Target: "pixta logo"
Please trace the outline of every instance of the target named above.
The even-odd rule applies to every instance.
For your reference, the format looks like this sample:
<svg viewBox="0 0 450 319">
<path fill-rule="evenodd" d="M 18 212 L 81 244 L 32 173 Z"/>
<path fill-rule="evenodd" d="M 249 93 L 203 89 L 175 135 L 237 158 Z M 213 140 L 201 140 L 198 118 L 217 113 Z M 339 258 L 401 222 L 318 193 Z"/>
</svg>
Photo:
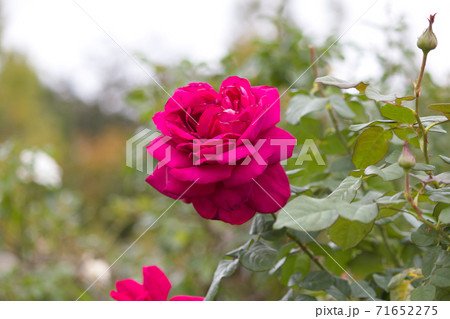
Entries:
<svg viewBox="0 0 450 319">
<path fill-rule="evenodd" d="M 152 157 L 147 154 L 146 147 L 152 141 L 161 135 L 161 134 L 150 129 L 145 128 L 133 135 L 126 143 L 126 166 L 132 168 L 136 168 L 136 170 L 150 174 L 154 171 L 154 161 Z"/>
</svg>

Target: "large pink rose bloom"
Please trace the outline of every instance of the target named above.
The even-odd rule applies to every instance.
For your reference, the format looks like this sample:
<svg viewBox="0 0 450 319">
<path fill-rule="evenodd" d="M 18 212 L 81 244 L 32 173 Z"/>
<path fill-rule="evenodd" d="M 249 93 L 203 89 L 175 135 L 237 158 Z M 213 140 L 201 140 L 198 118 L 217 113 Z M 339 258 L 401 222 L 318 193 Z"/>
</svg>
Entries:
<svg viewBox="0 0 450 319">
<path fill-rule="evenodd" d="M 187 203 L 191 203 L 202 217 L 209 219 L 217 219 L 232 224 L 241 224 L 251 219 L 256 212 L 265 213 L 274 213 L 287 203 L 290 193 L 289 181 L 280 162 L 291 156 L 296 140 L 291 134 L 275 126 L 280 120 L 280 108 L 279 95 L 276 88 L 265 86 L 251 87 L 248 80 L 233 76 L 226 79 L 217 93 L 208 83 L 194 83 L 176 90 L 165 106 L 165 110 L 156 114 L 152 119 L 163 135 L 151 142 L 147 149 L 151 155 L 160 161 L 154 172 L 145 180 L 163 194 L 175 199 L 180 197 Z"/>
<path fill-rule="evenodd" d="M 168 296 L 171 288 L 171 283 L 162 271 L 156 266 L 143 267 L 143 285 L 131 279 L 127 279 L 116 282 L 116 291 L 111 291 L 110 296 L 117 301 L 167 301 Z M 203 301 L 204 297 L 184 296 L 174 296 L 168 301 Z"/>
</svg>

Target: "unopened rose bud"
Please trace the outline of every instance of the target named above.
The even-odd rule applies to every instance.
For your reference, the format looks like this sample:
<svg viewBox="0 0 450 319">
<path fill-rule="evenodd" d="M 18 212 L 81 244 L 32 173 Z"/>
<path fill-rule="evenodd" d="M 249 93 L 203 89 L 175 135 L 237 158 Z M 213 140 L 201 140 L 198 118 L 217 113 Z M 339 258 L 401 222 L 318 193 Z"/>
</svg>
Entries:
<svg viewBox="0 0 450 319">
<path fill-rule="evenodd" d="M 418 39 L 417 44 L 418 47 L 426 54 L 430 51 L 436 48 L 438 42 L 436 37 L 434 33 L 433 34 L 432 26 L 434 22 L 435 16 L 436 14 L 432 15 L 430 15 L 429 22 L 429 26 Z"/>
<path fill-rule="evenodd" d="M 409 150 L 407 146 L 407 143 L 405 142 L 402 152 L 398 160 L 398 162 L 399 166 L 403 168 L 405 170 L 410 170 L 416 163 L 415 157 L 413 155 Z"/>
</svg>

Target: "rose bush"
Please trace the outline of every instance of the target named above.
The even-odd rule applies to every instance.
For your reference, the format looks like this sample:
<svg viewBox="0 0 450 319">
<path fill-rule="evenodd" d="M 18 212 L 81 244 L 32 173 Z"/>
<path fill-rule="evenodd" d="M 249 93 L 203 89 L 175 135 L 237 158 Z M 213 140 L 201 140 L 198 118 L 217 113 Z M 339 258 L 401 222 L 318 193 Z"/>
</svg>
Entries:
<svg viewBox="0 0 450 319">
<path fill-rule="evenodd" d="M 176 199 L 181 197 L 184 202 L 191 203 L 202 217 L 209 219 L 217 219 L 232 224 L 243 224 L 254 216 L 255 212 L 266 213 L 274 213 L 284 206 L 290 196 L 290 188 L 288 179 L 280 162 L 291 156 L 296 140 L 292 135 L 276 126 L 280 119 L 280 108 L 279 95 L 276 88 L 265 86 L 251 86 L 248 80 L 234 76 L 226 79 L 217 93 L 208 83 L 194 83 L 176 90 L 165 106 L 165 110 L 156 114 L 152 119 L 163 135 L 151 142 L 147 149 L 149 154 L 160 161 L 153 174 L 148 177 L 146 181 L 163 194 Z"/>
<path fill-rule="evenodd" d="M 156 266 L 143 267 L 143 285 L 131 279 L 127 279 L 116 282 L 116 291 L 111 291 L 110 296 L 118 301 L 167 301 L 168 296 L 171 288 L 171 283 L 163 272 Z M 180 295 L 171 298 L 169 301 L 203 301 L 203 297 L 188 296 Z"/>
</svg>

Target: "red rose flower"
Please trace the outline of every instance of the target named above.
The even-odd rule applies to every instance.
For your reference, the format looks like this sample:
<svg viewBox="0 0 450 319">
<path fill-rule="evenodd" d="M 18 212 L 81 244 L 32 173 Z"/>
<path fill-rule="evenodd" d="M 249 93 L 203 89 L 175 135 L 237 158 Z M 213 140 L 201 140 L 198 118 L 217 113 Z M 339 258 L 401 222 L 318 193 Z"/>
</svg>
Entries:
<svg viewBox="0 0 450 319">
<path fill-rule="evenodd" d="M 117 301 L 167 301 L 168 295 L 171 288 L 171 283 L 162 271 L 156 266 L 143 267 L 143 285 L 131 279 L 127 279 L 115 282 L 117 291 L 111 291 L 110 296 Z M 168 301 L 203 301 L 204 297 L 184 296 L 182 295 L 173 297 Z"/>
<path fill-rule="evenodd" d="M 296 140 L 291 134 L 275 126 L 280 120 L 280 108 L 279 95 L 276 88 L 265 86 L 251 87 L 248 80 L 237 77 L 230 77 L 223 82 L 218 93 L 208 83 L 194 83 L 176 90 L 165 106 L 165 110 L 156 114 L 152 119 L 163 135 L 151 142 L 147 149 L 149 154 L 160 161 L 154 172 L 145 180 L 163 194 L 175 199 L 181 197 L 187 203 L 191 203 L 202 217 L 209 219 L 218 219 L 231 224 L 241 224 L 252 218 L 256 212 L 265 213 L 274 213 L 284 206 L 290 196 L 290 187 L 288 179 L 280 162 L 291 156 Z"/>
</svg>

